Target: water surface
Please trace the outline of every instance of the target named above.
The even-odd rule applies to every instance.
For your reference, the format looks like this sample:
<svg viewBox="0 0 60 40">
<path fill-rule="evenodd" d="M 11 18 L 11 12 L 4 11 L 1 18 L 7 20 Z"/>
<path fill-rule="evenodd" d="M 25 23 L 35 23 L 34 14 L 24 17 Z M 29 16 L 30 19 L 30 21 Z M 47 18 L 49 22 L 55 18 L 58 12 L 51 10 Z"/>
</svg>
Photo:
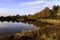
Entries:
<svg viewBox="0 0 60 40">
<path fill-rule="evenodd" d="M 34 25 L 26 23 L 18 22 L 11 22 L 3 21 L 5 22 L 0 22 L 0 34 L 3 33 L 12 33 L 21 32 L 23 30 L 32 30 L 36 28 Z"/>
</svg>

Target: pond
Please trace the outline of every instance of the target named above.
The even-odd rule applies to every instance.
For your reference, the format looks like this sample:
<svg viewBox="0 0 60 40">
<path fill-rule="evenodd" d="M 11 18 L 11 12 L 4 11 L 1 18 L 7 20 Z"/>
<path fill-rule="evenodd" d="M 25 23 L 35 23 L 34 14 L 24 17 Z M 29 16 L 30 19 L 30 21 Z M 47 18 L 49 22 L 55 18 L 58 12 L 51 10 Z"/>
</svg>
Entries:
<svg viewBox="0 0 60 40">
<path fill-rule="evenodd" d="M 52 24 L 45 23 L 38 21 L 19 21 L 21 22 L 17 21 L 0 21 L 0 34 L 6 34 L 4 33 L 8 34 L 7 33 L 11 34 L 18 33 L 25 30 L 33 30 L 39 28 L 50 26 L 52 26 Z"/>
<path fill-rule="evenodd" d="M 23 30 L 33 30 L 37 28 L 34 26 L 34 25 L 26 23 L 20 22 L 11 22 L 13 21 L 9 22 L 6 21 L 2 22 L 0 20 L 0 34 L 1 34 L 5 33 L 3 34 L 8 33 L 14 33 L 21 32 Z"/>
</svg>

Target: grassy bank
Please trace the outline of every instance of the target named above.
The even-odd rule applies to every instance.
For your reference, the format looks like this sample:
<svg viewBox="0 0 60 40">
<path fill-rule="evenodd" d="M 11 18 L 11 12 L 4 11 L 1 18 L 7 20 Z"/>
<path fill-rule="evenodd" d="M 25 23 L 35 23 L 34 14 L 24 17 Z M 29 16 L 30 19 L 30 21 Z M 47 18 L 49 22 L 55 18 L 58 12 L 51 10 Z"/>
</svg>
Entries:
<svg viewBox="0 0 60 40">
<path fill-rule="evenodd" d="M 42 25 L 44 23 L 46 24 L 46 23 L 54 24 L 55 25 L 49 26 L 47 27 L 47 26 L 45 27 L 45 25 L 43 25 L 44 27 L 40 27 L 41 26 L 37 27 L 37 29 L 34 29 L 34 30 L 23 30 L 22 32 L 19 33 L 15 33 L 14 35 L 11 35 L 11 34 L 2 34 L 0 35 L 0 40 L 60 40 L 60 20 L 54 20 L 54 19 L 39 19 L 39 20 L 37 20 L 37 22 L 34 21 L 33 23 L 29 22 L 29 25 L 30 23 L 33 24 L 34 23 L 35 25 L 37 25 L 37 23 L 40 25 L 41 24 Z M 35 22 L 35 23 L 34 23 Z M 42 22 L 42 23 L 41 23 Z"/>
<path fill-rule="evenodd" d="M 33 30 L 23 31 L 20 33 L 15 34 L 15 39 L 26 40 L 28 39 L 29 40 L 60 40 L 60 26 L 59 25 L 55 25 L 51 27 L 39 28 L 35 29 L 37 30 Z M 24 39 L 24 38 L 25 38 L 26 39 Z"/>
<path fill-rule="evenodd" d="M 37 19 L 37 21 L 39 21 L 47 23 L 55 24 L 59 24 L 60 22 L 60 20 L 50 19 Z"/>
<path fill-rule="evenodd" d="M 60 40 L 60 24 L 58 25 L 54 25 L 50 27 L 36 28 L 38 29 L 32 30 L 23 30 L 23 31 L 19 33 L 15 33 L 12 37 L 10 34 L 0 35 L 0 40 Z"/>
</svg>

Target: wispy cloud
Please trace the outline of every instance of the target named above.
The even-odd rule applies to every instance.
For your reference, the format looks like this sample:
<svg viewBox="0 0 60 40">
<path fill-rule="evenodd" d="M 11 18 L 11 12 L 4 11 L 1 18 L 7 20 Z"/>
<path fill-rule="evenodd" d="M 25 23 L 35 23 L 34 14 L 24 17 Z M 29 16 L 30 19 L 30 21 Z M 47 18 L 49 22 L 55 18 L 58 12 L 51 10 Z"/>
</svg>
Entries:
<svg viewBox="0 0 60 40">
<path fill-rule="evenodd" d="M 49 7 L 51 9 L 53 5 L 59 5 L 60 4 L 59 0 L 36 0 L 38 1 L 28 2 L 18 4 L 21 6 L 23 5 L 25 8 L 26 9 L 30 11 L 32 12 L 30 13 L 34 13 L 34 10 L 36 12 L 41 10 L 45 8 L 45 7 Z"/>
<path fill-rule="evenodd" d="M 0 8 L 0 13 L 2 13 L 2 14 L 7 12 L 7 10 L 3 8 Z"/>
<path fill-rule="evenodd" d="M 60 1 L 58 0 L 53 0 L 55 1 L 50 2 L 52 1 L 44 2 L 47 3 L 43 6 L 47 7 L 46 6 L 50 8 L 52 8 L 53 5 L 60 5 Z"/>
<path fill-rule="evenodd" d="M 6 8 L 0 8 L 0 16 L 4 16 L 11 15 L 15 15 L 13 14 L 14 12 Z"/>
<path fill-rule="evenodd" d="M 43 3 L 45 1 L 34 1 L 32 2 L 20 3 L 20 5 L 31 5 L 29 6 L 33 5 L 37 5 Z"/>
<path fill-rule="evenodd" d="M 25 1 L 27 0 L 0 0 L 0 15 L 8 15 L 6 14 L 10 15 L 11 13 L 11 15 L 17 13 L 15 14 L 19 13 L 20 15 L 25 13 L 27 14 L 31 13 L 31 14 L 39 11 L 45 8 L 46 7 L 52 8 L 53 5 L 60 5 L 60 0 L 32 0 L 34 1 L 30 0 Z M 9 4 L 9 2 L 10 2 L 10 3 Z M 2 7 L 4 8 L 1 8 Z M 6 10 L 6 8 L 7 8 L 7 9 Z M 21 13 L 22 14 L 20 14 L 20 13 Z"/>
<path fill-rule="evenodd" d="M 59 4 L 60 0 L 38 0 L 36 1 L 31 2 L 19 3 L 19 5 L 29 6 L 34 5 L 39 5 L 37 4 L 41 5 L 45 5 L 48 4 L 53 5 L 55 4 L 56 6 L 58 4 L 59 6 L 60 2 Z M 52 4 L 50 4 L 50 3 L 51 3 Z"/>
</svg>

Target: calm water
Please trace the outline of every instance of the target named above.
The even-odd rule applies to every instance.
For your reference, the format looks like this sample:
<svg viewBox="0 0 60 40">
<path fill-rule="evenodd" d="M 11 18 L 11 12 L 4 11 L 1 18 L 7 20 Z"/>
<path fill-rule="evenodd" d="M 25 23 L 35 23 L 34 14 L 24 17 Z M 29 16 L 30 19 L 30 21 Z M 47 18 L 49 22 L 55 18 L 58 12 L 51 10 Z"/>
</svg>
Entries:
<svg viewBox="0 0 60 40">
<path fill-rule="evenodd" d="M 0 22 L 0 34 L 3 33 L 12 33 L 21 32 L 23 30 L 32 30 L 36 28 L 34 25 L 26 23 L 18 22 L 11 22 L 3 21 L 5 22 Z"/>
</svg>

